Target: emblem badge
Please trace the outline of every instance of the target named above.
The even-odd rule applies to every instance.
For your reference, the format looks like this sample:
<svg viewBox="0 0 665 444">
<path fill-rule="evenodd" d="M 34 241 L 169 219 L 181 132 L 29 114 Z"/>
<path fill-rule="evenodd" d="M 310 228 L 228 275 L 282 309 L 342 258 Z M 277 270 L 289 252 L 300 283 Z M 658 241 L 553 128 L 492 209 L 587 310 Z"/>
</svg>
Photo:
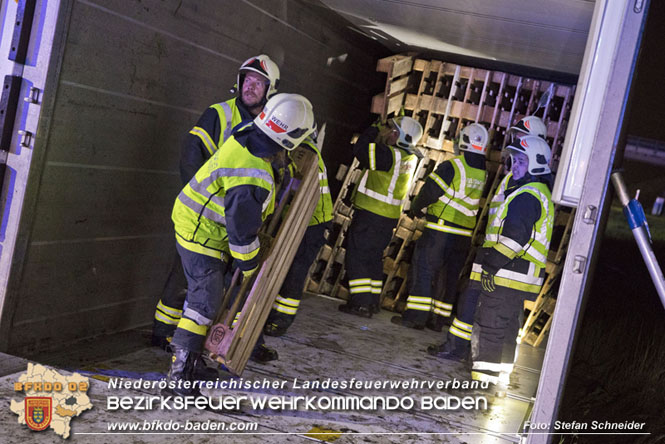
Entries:
<svg viewBox="0 0 665 444">
<path fill-rule="evenodd" d="M 29 428 L 36 431 L 41 431 L 47 429 L 52 419 L 52 397 L 25 397 L 25 421 Z"/>
</svg>

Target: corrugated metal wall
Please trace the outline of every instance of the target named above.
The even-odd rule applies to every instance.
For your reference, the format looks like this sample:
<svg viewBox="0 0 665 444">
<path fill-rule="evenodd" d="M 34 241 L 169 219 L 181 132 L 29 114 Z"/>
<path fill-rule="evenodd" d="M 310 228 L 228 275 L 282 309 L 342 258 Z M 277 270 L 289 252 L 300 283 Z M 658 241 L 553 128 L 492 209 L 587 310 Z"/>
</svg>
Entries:
<svg viewBox="0 0 665 444">
<path fill-rule="evenodd" d="M 348 139 L 367 123 L 371 95 L 382 89 L 384 81 L 374 71 L 377 57 L 384 55 L 376 44 L 369 42 L 312 2 L 261 0 L 232 1 L 156 0 L 73 0 L 43 171 L 31 171 L 30 182 L 39 181 L 34 217 L 22 218 L 21 229 L 29 237 L 26 251 L 16 251 L 13 273 L 22 274 L 9 297 L 15 307 L 9 339 L 10 351 L 52 347 L 72 340 L 149 324 L 174 253 L 174 245 L 170 212 L 179 188 L 178 161 L 181 140 L 207 105 L 229 98 L 240 62 L 263 51 L 280 61 L 282 80 L 279 91 L 302 93 L 312 101 L 318 122 L 328 122 L 324 152 L 331 177 L 340 161 L 349 161 Z M 327 64 L 328 58 L 348 53 L 347 62 Z"/>
</svg>

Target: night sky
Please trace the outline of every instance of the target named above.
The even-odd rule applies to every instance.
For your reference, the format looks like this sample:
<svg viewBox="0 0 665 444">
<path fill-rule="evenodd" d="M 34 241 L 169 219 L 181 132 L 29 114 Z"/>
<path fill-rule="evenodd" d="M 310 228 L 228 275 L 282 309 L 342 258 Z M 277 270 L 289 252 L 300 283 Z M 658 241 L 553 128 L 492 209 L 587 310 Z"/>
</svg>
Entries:
<svg viewBox="0 0 665 444">
<path fill-rule="evenodd" d="M 651 0 L 648 15 L 647 22 L 640 55 L 638 60 L 637 75 L 633 85 L 633 101 L 631 110 L 627 118 L 627 124 L 628 134 L 643 137 L 665 141 L 665 44 L 665 0 Z"/>
</svg>

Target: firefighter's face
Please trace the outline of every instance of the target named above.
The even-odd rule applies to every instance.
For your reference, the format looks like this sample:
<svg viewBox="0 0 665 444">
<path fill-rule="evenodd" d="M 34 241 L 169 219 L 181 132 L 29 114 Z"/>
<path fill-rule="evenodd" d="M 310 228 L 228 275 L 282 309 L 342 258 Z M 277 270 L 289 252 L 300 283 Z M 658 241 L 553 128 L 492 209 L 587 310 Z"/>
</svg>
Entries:
<svg viewBox="0 0 665 444">
<path fill-rule="evenodd" d="M 514 151 L 511 151 L 511 155 L 512 165 L 511 170 L 514 180 L 519 180 L 527 174 L 528 170 L 528 157 L 526 154 Z"/>
<path fill-rule="evenodd" d="M 250 108 L 258 106 L 264 98 L 268 85 L 268 80 L 263 76 L 257 73 L 251 71 L 246 73 L 243 82 L 241 93 L 241 97 L 244 105 Z"/>
<path fill-rule="evenodd" d="M 384 140 L 387 145 L 395 145 L 399 138 L 399 129 L 395 125 L 392 119 L 390 119 L 386 127 L 384 135 Z"/>
</svg>

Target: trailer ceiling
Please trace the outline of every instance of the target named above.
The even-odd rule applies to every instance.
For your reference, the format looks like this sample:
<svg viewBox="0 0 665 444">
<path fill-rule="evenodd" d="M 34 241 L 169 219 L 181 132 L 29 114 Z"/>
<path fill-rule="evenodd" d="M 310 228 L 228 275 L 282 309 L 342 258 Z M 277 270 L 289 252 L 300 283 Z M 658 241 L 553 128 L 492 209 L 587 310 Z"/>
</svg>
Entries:
<svg viewBox="0 0 665 444">
<path fill-rule="evenodd" d="M 479 58 L 500 64 L 512 64 L 577 75 L 580 69 L 595 2 L 591 0 L 392 0 L 321 0 L 324 4 L 354 24 L 356 29 L 381 43 L 396 53 L 412 50 Z"/>
</svg>

